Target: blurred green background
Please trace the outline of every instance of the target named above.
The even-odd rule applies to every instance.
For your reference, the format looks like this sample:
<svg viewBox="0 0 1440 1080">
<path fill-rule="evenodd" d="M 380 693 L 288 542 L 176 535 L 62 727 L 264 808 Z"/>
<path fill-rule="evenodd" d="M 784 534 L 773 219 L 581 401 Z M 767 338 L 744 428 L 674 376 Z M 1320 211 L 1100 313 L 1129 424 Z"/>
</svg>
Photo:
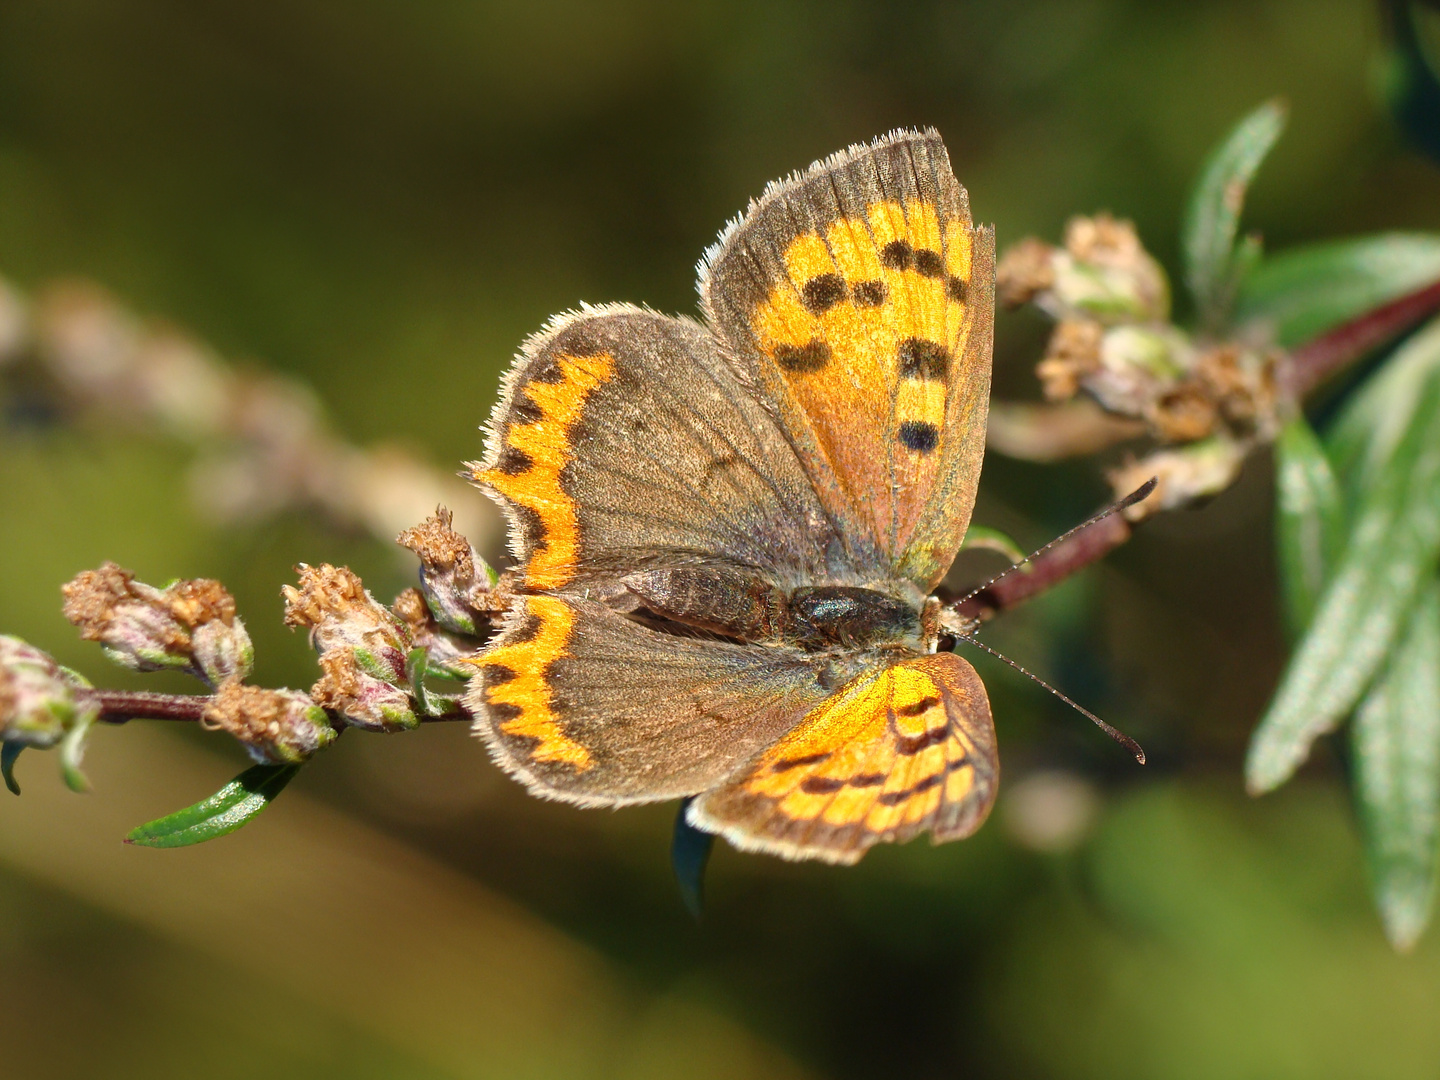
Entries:
<svg viewBox="0 0 1440 1080">
<path fill-rule="evenodd" d="M 1073 713 L 984 656 L 974 659 L 992 690 L 1006 782 L 994 820 L 969 843 L 876 850 L 856 869 L 797 866 L 716 849 L 703 925 L 683 912 L 667 864 L 672 807 L 589 813 L 527 798 L 458 727 L 343 739 L 245 832 L 192 851 L 144 852 L 119 845 L 128 827 L 201 797 L 241 767 L 239 750 L 199 731 L 104 730 L 92 741 L 90 797 L 63 793 L 45 756 L 23 759 L 24 798 L 0 803 L 0 1074 L 20 1077 L 363 1076 L 1433 1077 L 1440 1062 L 1440 934 L 1403 959 L 1389 951 L 1370 908 L 1340 762 L 1323 752 L 1297 783 L 1259 802 L 1242 795 L 1239 759 L 1284 660 L 1272 568 L 1270 468 L 1254 460 L 1239 484 L 1202 509 L 1160 517 L 1112 559 L 996 625 L 990 640 L 1144 742 L 1152 760 L 1143 770 Z M 1440 171 L 1404 147 L 1375 95 L 1379 13 L 1362 0 L 609 3 L 309 2 L 204 5 L 162 0 L 0 3 L 0 274 L 27 290 L 66 274 L 96 279 L 138 312 L 176 322 L 221 352 L 306 379 L 350 439 L 401 442 L 447 470 L 476 455 L 498 378 L 523 336 L 582 299 L 694 311 L 693 264 L 721 226 L 772 178 L 899 125 L 934 125 L 1001 248 L 1030 233 L 1057 239 L 1068 215 L 1102 209 L 1133 219 L 1150 248 L 1173 269 L 1180 201 L 1207 148 L 1264 97 L 1288 98 L 1293 123 L 1255 185 L 1246 214 L 1270 247 L 1382 229 L 1440 229 Z M 152 580 L 214 575 L 232 586 L 258 645 L 260 683 L 308 686 L 315 667 L 303 640 L 282 629 L 279 589 L 297 560 L 348 562 L 386 599 L 409 582 L 407 564 L 381 545 L 298 514 L 257 526 L 215 528 L 190 507 L 185 449 L 146 433 L 25 422 L 0 429 L 0 630 L 25 637 L 107 685 L 185 686 L 111 671 L 59 616 L 59 583 L 108 557 Z M 991 458 L 976 518 L 1036 546 L 1091 511 L 1107 494 L 1095 462 L 1048 468 Z M 1027 399 L 1048 324 L 1026 312 L 997 321 L 996 392 Z M 981 555 L 959 577 L 995 568 Z"/>
</svg>

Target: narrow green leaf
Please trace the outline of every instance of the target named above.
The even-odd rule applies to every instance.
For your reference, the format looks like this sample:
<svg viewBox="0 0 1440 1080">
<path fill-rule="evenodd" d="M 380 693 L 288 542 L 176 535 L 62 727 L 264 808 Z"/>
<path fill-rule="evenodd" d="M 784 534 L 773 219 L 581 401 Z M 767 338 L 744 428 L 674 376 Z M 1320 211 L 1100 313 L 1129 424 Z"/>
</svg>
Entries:
<svg viewBox="0 0 1440 1080">
<path fill-rule="evenodd" d="M 1429 920 L 1435 892 L 1440 843 L 1440 585 L 1433 582 L 1424 591 L 1386 673 L 1358 709 L 1353 730 L 1356 790 L 1373 892 L 1388 937 L 1396 949 L 1406 951 L 1415 944 Z"/>
<path fill-rule="evenodd" d="M 182 847 L 210 840 L 237 830 L 262 812 L 299 771 L 299 765 L 257 765 L 242 773 L 209 798 L 179 811 L 137 827 L 126 836 L 127 843 L 156 848 Z"/>
<path fill-rule="evenodd" d="M 1372 486 L 1376 477 L 1391 458 L 1403 434 L 1408 429 L 1427 382 L 1440 376 L 1440 318 L 1420 330 L 1359 388 L 1330 427 L 1325 439 L 1328 456 L 1342 481 L 1343 493 L 1353 501 Z"/>
<path fill-rule="evenodd" d="M 973 525 L 968 528 L 961 546 L 961 550 L 969 550 L 978 548 L 992 550 L 1002 554 L 1014 564 L 1019 564 L 1025 559 L 1028 553 L 1017 544 L 1008 534 L 996 529 Z M 1022 569 L 1030 570 L 1028 565 Z"/>
<path fill-rule="evenodd" d="M 85 741 L 97 714 L 93 708 L 77 714 L 71 725 L 58 745 L 58 758 L 62 777 L 67 786 L 76 793 L 87 793 L 90 789 L 90 784 L 80 767 L 84 753 Z"/>
<path fill-rule="evenodd" d="M 1244 197 L 1255 172 L 1283 130 L 1287 111 L 1282 103 L 1271 100 L 1243 119 L 1211 154 L 1201 172 L 1191 196 L 1181 231 L 1187 283 L 1194 298 L 1202 330 L 1215 330 L 1224 322 L 1226 303 L 1236 285 L 1235 242 Z"/>
<path fill-rule="evenodd" d="M 1285 425 L 1275 443 L 1277 500 L 1277 542 L 1282 590 L 1287 626 L 1293 639 L 1298 639 L 1311 621 L 1315 605 L 1344 545 L 1344 511 L 1335 476 L 1317 436 L 1303 416 L 1298 416 Z"/>
<path fill-rule="evenodd" d="M 1440 235 L 1417 233 L 1388 233 L 1308 245 L 1268 257 L 1242 281 L 1233 318 L 1238 324 L 1262 322 L 1272 327 L 1277 343 L 1286 348 L 1297 346 L 1373 309 L 1440 278 Z"/>
<path fill-rule="evenodd" d="M 1311 625 L 1295 651 L 1267 712 L 1253 736 L 1246 764 L 1247 785 L 1254 794 L 1268 791 L 1286 781 L 1308 754 L 1314 738 L 1333 729 L 1353 708 L 1385 660 L 1423 581 L 1433 571 L 1440 548 L 1440 378 L 1431 378 L 1393 455 L 1362 498 L 1344 554 L 1320 601 Z"/>
<path fill-rule="evenodd" d="M 26 748 L 24 743 L 7 741 L 0 745 L 0 773 L 7 789 L 13 794 L 17 796 L 21 794 L 21 790 L 14 776 L 14 770 L 15 764 L 20 754 Z"/>
</svg>

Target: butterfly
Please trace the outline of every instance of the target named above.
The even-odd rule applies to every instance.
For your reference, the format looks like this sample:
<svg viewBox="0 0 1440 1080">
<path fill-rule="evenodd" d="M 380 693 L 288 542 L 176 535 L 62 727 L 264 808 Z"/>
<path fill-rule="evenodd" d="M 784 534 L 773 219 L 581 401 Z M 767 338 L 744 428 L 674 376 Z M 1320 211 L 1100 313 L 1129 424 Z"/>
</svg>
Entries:
<svg viewBox="0 0 1440 1080">
<path fill-rule="evenodd" d="M 904 130 L 840 152 L 770 187 L 721 233 L 700 264 L 701 321 L 627 305 L 586 306 L 555 318 L 521 347 L 487 427 L 486 455 L 469 474 L 506 512 L 515 562 L 513 602 L 501 629 L 478 657 L 465 701 L 494 759 L 536 794 L 588 807 L 688 798 L 687 823 L 746 850 L 852 864 L 872 845 L 929 832 L 936 842 L 966 837 L 981 825 L 994 803 L 999 769 L 987 690 L 969 662 L 943 650 L 936 588 L 959 550 L 973 509 L 983 453 L 990 384 L 994 278 L 994 230 L 975 224 L 937 132 Z"/>
</svg>

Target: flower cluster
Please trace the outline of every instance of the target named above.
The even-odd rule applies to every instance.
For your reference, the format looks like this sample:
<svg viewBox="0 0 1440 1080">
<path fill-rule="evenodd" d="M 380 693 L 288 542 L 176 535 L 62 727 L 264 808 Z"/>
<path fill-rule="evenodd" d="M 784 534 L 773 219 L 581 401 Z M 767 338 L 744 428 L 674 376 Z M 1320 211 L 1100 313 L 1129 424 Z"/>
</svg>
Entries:
<svg viewBox="0 0 1440 1080">
<path fill-rule="evenodd" d="M 100 642 L 110 660 L 137 671 L 184 670 L 214 687 L 230 679 L 245 679 L 253 665 L 253 646 L 228 591 L 219 582 L 208 579 L 178 580 L 162 590 L 135 580 L 134 574 L 108 561 L 98 569 L 82 572 L 63 587 L 65 617 L 79 629 L 83 639 Z"/>
<path fill-rule="evenodd" d="M 1057 321 L 1036 373 L 1048 401 L 1068 404 L 1083 392 L 1104 411 L 1076 436 L 1076 444 L 1093 453 L 1097 438 L 1118 440 L 1146 433 L 1162 447 L 1143 460 L 1122 467 L 1110 475 L 1118 496 L 1154 475 L 1161 480 L 1156 495 L 1133 509 L 1132 517 L 1182 505 L 1223 489 L 1232 482 L 1246 454 L 1256 443 L 1272 440 L 1279 426 L 1278 350 L 1236 342 L 1194 336 L 1170 322 L 1170 288 L 1163 269 L 1143 248 L 1131 224 L 1103 215 L 1071 219 L 1062 248 L 1028 238 L 1006 253 L 997 267 L 997 290 L 1007 304 L 1033 303 Z M 1069 409 L 1071 420 L 1086 414 Z"/>
<path fill-rule="evenodd" d="M 284 586 L 287 626 L 308 628 L 312 645 L 317 650 L 323 675 L 310 690 L 314 702 L 343 716 L 347 724 L 375 731 L 410 730 L 420 722 L 414 704 L 415 688 L 411 678 L 410 655 L 414 645 L 406 624 L 372 597 L 356 574 L 344 567 L 298 565 L 299 587 Z"/>
</svg>

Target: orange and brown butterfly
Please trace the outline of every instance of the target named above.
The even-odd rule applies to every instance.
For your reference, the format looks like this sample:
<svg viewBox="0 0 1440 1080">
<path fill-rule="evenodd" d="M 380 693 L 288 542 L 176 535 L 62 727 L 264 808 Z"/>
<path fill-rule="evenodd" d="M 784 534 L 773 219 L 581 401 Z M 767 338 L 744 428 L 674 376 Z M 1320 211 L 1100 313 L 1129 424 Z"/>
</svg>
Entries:
<svg viewBox="0 0 1440 1080">
<path fill-rule="evenodd" d="M 626 305 L 587 307 L 559 317 L 524 344 L 489 423 L 485 461 L 471 466 L 474 479 L 508 515 L 517 594 L 502 630 L 480 655 L 466 701 L 495 759 L 537 794 L 592 807 L 688 798 L 687 822 L 745 849 L 849 864 L 874 844 L 930 832 L 937 842 L 967 836 L 982 824 L 994 801 L 999 768 L 986 689 L 967 661 L 941 650 L 935 590 L 961 545 L 974 503 L 982 459 L 990 382 L 994 263 L 993 230 L 975 224 L 937 133 L 904 131 L 846 150 L 768 188 L 707 252 L 700 268 L 701 322 Z"/>
</svg>

